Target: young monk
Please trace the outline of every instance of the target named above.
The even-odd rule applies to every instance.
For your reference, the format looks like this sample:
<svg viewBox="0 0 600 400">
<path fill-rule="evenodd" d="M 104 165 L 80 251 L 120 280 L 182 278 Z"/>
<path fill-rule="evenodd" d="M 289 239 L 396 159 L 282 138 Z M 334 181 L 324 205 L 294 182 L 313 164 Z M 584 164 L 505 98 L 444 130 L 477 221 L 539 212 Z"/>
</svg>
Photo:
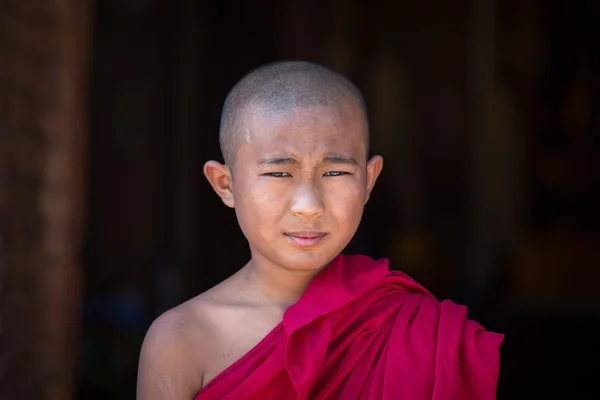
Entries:
<svg viewBox="0 0 600 400">
<path fill-rule="evenodd" d="M 160 316 L 150 327 L 142 347 L 139 368 L 137 398 L 141 400 L 310 399 L 405 399 L 409 400 L 494 399 L 499 369 L 499 349 L 503 336 L 485 331 L 480 325 L 467 319 L 466 309 L 447 301 L 439 302 L 421 286 L 403 273 L 389 271 L 387 260 L 373 260 L 365 256 L 340 256 L 359 226 L 363 210 L 383 166 L 382 156 L 369 158 L 369 131 L 365 104 L 359 90 L 343 76 L 324 67 L 306 62 L 281 62 L 261 67 L 245 76 L 228 94 L 223 110 L 219 137 L 225 164 L 210 160 L 204 167 L 205 176 L 225 205 L 234 209 L 251 250 L 251 260 L 226 281 Z"/>
</svg>

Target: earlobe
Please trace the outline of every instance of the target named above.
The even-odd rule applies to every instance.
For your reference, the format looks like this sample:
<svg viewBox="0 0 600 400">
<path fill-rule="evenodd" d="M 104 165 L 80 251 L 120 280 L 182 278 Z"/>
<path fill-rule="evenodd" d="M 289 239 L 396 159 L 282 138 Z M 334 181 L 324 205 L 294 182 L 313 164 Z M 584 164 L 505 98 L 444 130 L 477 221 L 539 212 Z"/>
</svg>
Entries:
<svg viewBox="0 0 600 400">
<path fill-rule="evenodd" d="M 209 161 L 205 163 L 203 170 L 204 174 L 214 190 L 226 206 L 233 208 L 235 207 L 232 184 L 232 178 L 231 173 L 228 167 L 216 161 Z"/>
<path fill-rule="evenodd" d="M 372 191 L 377 180 L 382 170 L 383 166 L 383 158 L 380 156 L 374 156 L 367 162 L 367 189 L 366 193 L 365 204 L 367 203 L 370 197 L 371 191 Z"/>
</svg>

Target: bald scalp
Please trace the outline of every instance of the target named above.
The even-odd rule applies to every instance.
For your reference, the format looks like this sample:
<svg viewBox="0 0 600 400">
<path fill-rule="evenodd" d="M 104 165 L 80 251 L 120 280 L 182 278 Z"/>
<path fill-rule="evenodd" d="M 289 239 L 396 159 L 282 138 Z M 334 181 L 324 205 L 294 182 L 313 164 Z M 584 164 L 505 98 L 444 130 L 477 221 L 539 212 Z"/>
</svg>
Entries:
<svg viewBox="0 0 600 400">
<path fill-rule="evenodd" d="M 222 111 L 219 138 L 221 151 L 226 165 L 233 168 L 238 148 L 247 141 L 249 134 L 245 129 L 243 122 L 250 109 L 266 113 L 281 113 L 296 107 L 331 107 L 339 109 L 347 107 L 357 108 L 363 115 L 367 126 L 367 111 L 365 102 L 361 93 L 351 81 L 343 75 L 323 66 L 314 63 L 303 61 L 284 61 L 265 65 L 254 70 L 243 77 L 231 90 L 226 97 Z M 368 126 L 365 133 L 368 149 Z"/>
</svg>

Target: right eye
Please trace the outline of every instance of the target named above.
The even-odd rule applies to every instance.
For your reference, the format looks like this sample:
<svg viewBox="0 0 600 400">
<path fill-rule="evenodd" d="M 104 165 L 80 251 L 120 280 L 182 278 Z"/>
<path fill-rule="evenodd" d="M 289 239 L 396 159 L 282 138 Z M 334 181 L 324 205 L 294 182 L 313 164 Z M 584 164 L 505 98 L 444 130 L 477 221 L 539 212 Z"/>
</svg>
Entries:
<svg viewBox="0 0 600 400">
<path fill-rule="evenodd" d="M 268 176 L 279 178 L 290 177 L 292 176 L 289 173 L 285 172 L 274 172 L 265 174 L 263 175 Z"/>
</svg>

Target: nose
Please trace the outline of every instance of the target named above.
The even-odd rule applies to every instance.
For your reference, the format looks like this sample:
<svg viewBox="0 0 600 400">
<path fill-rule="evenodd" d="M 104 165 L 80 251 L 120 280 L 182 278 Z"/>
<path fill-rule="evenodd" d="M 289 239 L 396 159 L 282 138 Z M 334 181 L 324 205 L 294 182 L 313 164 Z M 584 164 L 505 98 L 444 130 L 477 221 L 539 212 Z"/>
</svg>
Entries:
<svg viewBox="0 0 600 400">
<path fill-rule="evenodd" d="M 324 214 L 325 208 L 320 189 L 312 182 L 308 182 L 296 190 L 294 197 L 291 204 L 290 211 L 295 215 L 306 217 L 316 217 Z"/>
</svg>

